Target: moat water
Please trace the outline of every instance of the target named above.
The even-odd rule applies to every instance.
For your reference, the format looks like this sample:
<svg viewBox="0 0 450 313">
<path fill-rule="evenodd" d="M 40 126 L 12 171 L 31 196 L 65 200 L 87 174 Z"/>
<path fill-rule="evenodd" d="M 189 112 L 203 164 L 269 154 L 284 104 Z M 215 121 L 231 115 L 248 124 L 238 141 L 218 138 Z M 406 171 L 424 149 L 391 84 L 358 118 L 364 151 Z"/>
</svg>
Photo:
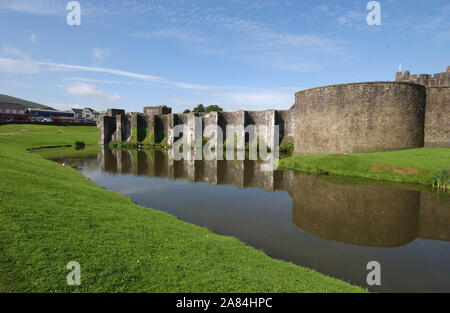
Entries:
<svg viewBox="0 0 450 313">
<path fill-rule="evenodd" d="M 103 148 L 97 156 L 85 157 L 76 159 L 82 173 L 96 183 L 108 189 L 130 197 L 139 205 L 170 213 L 185 221 L 208 228 L 216 233 L 235 237 L 277 259 L 285 260 L 355 284 L 375 292 L 450 292 L 450 195 L 423 187 L 333 176 L 312 176 L 288 171 L 262 172 L 258 161 L 174 161 L 161 151 L 113 151 Z M 367 263 L 377 261 L 381 266 L 381 286 L 368 286 L 366 280 L 368 274 Z"/>
</svg>

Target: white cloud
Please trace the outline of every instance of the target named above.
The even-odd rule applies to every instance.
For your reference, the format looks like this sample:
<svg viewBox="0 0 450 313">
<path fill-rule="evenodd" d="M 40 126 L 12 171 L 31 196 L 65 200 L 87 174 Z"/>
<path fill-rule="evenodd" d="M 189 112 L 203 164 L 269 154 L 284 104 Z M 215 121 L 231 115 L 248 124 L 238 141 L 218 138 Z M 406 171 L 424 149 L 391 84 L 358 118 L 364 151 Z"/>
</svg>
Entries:
<svg viewBox="0 0 450 313">
<path fill-rule="evenodd" d="M 254 110 L 267 109 L 288 109 L 294 102 L 293 94 L 301 88 L 253 88 L 238 86 L 225 86 L 201 85 L 167 80 L 161 77 L 107 68 L 82 66 L 49 62 L 12 60 L 10 59 L 0 58 L 0 71 L 2 62 L 12 62 L 16 65 L 30 65 L 39 70 L 40 67 L 52 70 L 59 70 L 102 73 L 133 79 L 124 83 L 133 84 L 155 84 L 178 88 L 189 91 L 190 95 L 178 95 L 172 99 L 175 105 L 184 105 L 188 103 L 202 102 L 211 104 L 218 103 L 224 106 L 228 110 L 250 109 Z M 76 77 L 69 77 L 68 80 L 73 82 L 64 87 L 68 93 L 72 95 L 89 97 L 94 102 L 98 104 L 106 104 L 119 101 L 121 98 L 118 94 L 108 95 L 96 88 L 92 83 L 116 84 L 121 85 L 125 82 L 116 80 L 98 80 L 90 78 Z"/>
<path fill-rule="evenodd" d="M 327 12 L 329 11 L 327 10 L 329 10 L 327 6 L 322 4 L 323 5 L 319 5 L 316 9 L 316 11 L 320 13 Z"/>
<path fill-rule="evenodd" d="M 40 1 L 32 0 L 0 0 L 0 9 L 12 11 L 29 14 L 42 15 L 59 15 L 66 14 L 65 6 L 67 2 L 63 2 L 56 0 L 38 0 Z"/>
<path fill-rule="evenodd" d="M 75 104 L 57 103 L 49 103 L 48 105 L 53 108 L 58 109 L 56 110 L 61 110 L 63 111 L 68 110 L 72 108 L 76 108 L 80 109 L 84 108 L 83 106 Z"/>
<path fill-rule="evenodd" d="M 139 32 L 131 35 L 134 37 L 137 37 L 151 39 L 171 39 L 186 43 L 196 43 L 196 44 L 210 40 L 212 40 L 200 35 L 195 33 L 180 29 L 173 28 L 169 29 L 165 28 L 166 29 L 161 29 L 144 32 Z"/>
<path fill-rule="evenodd" d="M 39 66 L 48 68 L 52 70 L 80 71 L 89 72 L 105 73 L 113 75 L 136 79 L 147 82 L 161 84 L 186 89 L 204 90 L 212 88 L 208 86 L 188 83 L 167 80 L 157 76 L 142 74 L 120 70 L 98 67 L 94 67 L 74 65 L 59 63 L 37 61 L 27 60 L 27 64 L 33 65 L 34 67 L 38 68 Z M 3 58 L 0 57 L 0 62 L 13 63 L 19 65 L 26 62 L 23 60 L 15 60 Z M 14 53 L 20 54 L 20 50 L 13 50 Z"/>
<path fill-rule="evenodd" d="M 74 71 L 79 71 L 94 72 L 105 73 L 125 77 L 132 78 L 148 82 L 169 85 L 185 89 L 190 89 L 203 90 L 211 88 L 207 86 L 167 80 L 157 76 L 136 73 L 120 70 L 97 67 L 82 66 L 65 64 L 60 63 L 46 62 L 33 62 L 37 65 L 49 67 L 53 69 L 60 69 Z"/>
<path fill-rule="evenodd" d="M 281 109 L 289 109 L 294 103 L 294 92 L 300 89 L 286 88 L 279 88 L 273 90 L 253 89 L 249 89 L 245 91 L 234 91 L 232 90 L 215 94 L 216 102 L 220 103 L 229 110 L 239 110 L 243 109 L 252 110 Z"/>
<path fill-rule="evenodd" d="M 0 72 L 12 73 L 21 74 L 31 74 L 39 72 L 39 66 L 35 65 L 31 60 L 27 54 L 21 50 L 13 46 L 7 45 L 3 45 L 3 55 L 9 57 L 14 57 L 17 59 L 5 58 L 0 57 Z"/>
<path fill-rule="evenodd" d="M 341 25 L 345 24 L 349 24 L 351 22 L 345 17 L 340 17 L 335 20 Z"/>
<path fill-rule="evenodd" d="M 101 59 L 105 59 L 103 58 L 110 55 L 110 51 L 106 49 L 96 48 L 92 50 L 92 54 L 94 58 Z"/>
<path fill-rule="evenodd" d="M 26 60 L 30 60 L 30 59 L 29 55 L 14 46 L 8 45 L 4 45 L 3 48 L 3 55 L 10 57 L 16 57 L 20 59 Z"/>
<path fill-rule="evenodd" d="M 261 23 L 243 19 L 233 18 L 224 19 L 224 27 L 234 31 L 238 33 L 240 37 L 244 39 L 248 44 L 253 43 L 253 48 L 257 48 L 262 50 L 271 49 L 276 49 L 276 51 L 287 49 L 300 49 L 317 52 L 326 53 L 333 53 L 342 52 L 343 49 L 342 42 L 338 40 L 311 33 L 301 33 L 303 34 L 293 33 L 279 32 Z"/>
<path fill-rule="evenodd" d="M 97 87 L 84 83 L 77 83 L 67 86 L 66 90 L 69 94 L 73 95 L 82 96 L 86 96 L 92 98 L 92 99 L 102 103 L 115 102 L 119 101 L 121 99 L 119 95 L 115 94 L 111 96 L 107 95 L 101 91 L 97 89 L 95 88 Z"/>
<path fill-rule="evenodd" d="M 251 110 L 265 110 L 269 109 L 284 110 L 289 109 L 294 104 L 295 100 L 294 93 L 305 88 L 293 87 L 263 88 L 255 88 L 235 86 L 222 86 L 215 89 L 200 93 L 190 94 L 182 94 L 178 93 L 170 95 L 164 100 L 171 105 L 175 110 L 181 112 L 187 108 L 193 109 L 199 102 L 205 105 L 218 104 L 226 111 Z"/>
</svg>

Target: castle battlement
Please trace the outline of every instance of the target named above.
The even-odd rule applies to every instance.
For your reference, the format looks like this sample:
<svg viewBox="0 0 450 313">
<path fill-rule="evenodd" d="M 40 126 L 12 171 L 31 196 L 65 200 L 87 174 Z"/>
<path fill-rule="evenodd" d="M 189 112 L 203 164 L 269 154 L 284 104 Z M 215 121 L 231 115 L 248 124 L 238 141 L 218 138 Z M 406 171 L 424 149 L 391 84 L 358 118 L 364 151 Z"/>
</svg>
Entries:
<svg viewBox="0 0 450 313">
<path fill-rule="evenodd" d="M 410 74 L 410 71 L 398 72 L 396 74 L 396 82 L 407 82 L 416 83 L 428 87 L 450 87 L 450 66 L 448 66 L 446 72 L 439 73 L 433 74 L 435 75 L 429 74 Z"/>
</svg>

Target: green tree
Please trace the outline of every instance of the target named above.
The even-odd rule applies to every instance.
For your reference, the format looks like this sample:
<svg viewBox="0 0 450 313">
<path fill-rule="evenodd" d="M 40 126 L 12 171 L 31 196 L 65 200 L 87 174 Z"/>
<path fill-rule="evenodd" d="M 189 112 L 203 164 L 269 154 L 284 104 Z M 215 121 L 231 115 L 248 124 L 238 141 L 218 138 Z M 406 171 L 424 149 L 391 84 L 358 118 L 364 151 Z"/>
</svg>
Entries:
<svg viewBox="0 0 450 313">
<path fill-rule="evenodd" d="M 203 105 L 204 104 L 200 104 L 195 108 L 194 108 L 193 112 L 196 113 L 201 113 L 206 111 Z"/>
<path fill-rule="evenodd" d="M 222 108 L 217 105 L 211 105 L 205 108 L 206 112 L 223 112 L 223 108 Z"/>
<path fill-rule="evenodd" d="M 191 112 L 190 109 L 186 109 L 186 111 L 185 109 L 183 113 L 186 113 L 184 114 L 189 113 Z"/>
</svg>

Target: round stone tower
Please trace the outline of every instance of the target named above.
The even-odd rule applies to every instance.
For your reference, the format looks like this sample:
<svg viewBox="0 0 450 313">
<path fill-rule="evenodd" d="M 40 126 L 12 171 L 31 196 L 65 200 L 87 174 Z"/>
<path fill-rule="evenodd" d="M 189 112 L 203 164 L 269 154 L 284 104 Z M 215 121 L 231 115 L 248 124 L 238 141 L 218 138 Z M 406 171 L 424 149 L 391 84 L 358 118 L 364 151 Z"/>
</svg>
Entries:
<svg viewBox="0 0 450 313">
<path fill-rule="evenodd" d="M 426 100 L 426 87 L 417 84 L 400 82 L 370 82 L 328 86 L 305 90 L 296 94 L 296 102 L 293 108 L 295 119 L 294 123 L 295 155 L 326 153 L 350 153 L 387 151 L 423 147 L 424 143 L 424 115 Z"/>
</svg>

